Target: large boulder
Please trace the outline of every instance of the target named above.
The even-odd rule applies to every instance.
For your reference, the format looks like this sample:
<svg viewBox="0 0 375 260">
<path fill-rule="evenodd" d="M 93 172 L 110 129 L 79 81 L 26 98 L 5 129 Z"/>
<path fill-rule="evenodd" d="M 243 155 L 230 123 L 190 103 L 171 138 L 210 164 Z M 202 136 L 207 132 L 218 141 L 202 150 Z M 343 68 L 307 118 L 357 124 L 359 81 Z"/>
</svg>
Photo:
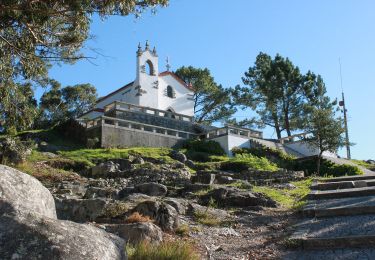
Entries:
<svg viewBox="0 0 375 260">
<path fill-rule="evenodd" d="M 120 172 L 120 165 L 119 163 L 115 163 L 111 161 L 107 161 L 99 164 L 91 168 L 91 176 L 96 177 L 108 177 L 112 176 L 116 173 Z"/>
<path fill-rule="evenodd" d="M 10 167 L 4 165 L 0 165 L 0 202 L 8 204 L 13 210 L 27 211 L 31 211 L 47 217 L 56 219 L 55 202 L 49 190 L 42 185 L 37 179 Z M 0 214 L 4 212 L 0 212 Z"/>
<path fill-rule="evenodd" d="M 170 154 L 170 157 L 182 163 L 185 163 L 187 160 L 187 158 L 185 154 L 179 151 L 173 150 L 172 150 Z"/>
<path fill-rule="evenodd" d="M 158 183 L 150 182 L 152 183 L 147 183 L 139 184 L 135 186 L 135 192 L 142 193 L 151 196 L 164 196 L 167 194 L 168 190 L 166 186 Z"/>
<path fill-rule="evenodd" d="M 111 187 L 106 188 L 94 187 L 89 187 L 86 191 L 84 198 L 87 199 L 103 198 L 118 199 L 119 190 L 116 189 Z"/>
<path fill-rule="evenodd" d="M 0 217 L 0 251 L 1 259 L 62 259 L 60 260 L 75 259 L 101 259 L 105 260 L 120 259 L 126 259 L 126 253 L 124 252 L 125 240 L 92 226 L 80 224 L 72 222 L 53 219 L 29 212 L 24 212 L 18 211 L 16 215 L 11 215 L 5 214 Z"/>
<path fill-rule="evenodd" d="M 197 172 L 196 175 L 192 176 L 191 179 L 192 183 L 198 183 L 207 184 L 211 185 L 214 184 L 215 180 L 215 174 L 213 174 L 210 172 Z"/>
<path fill-rule="evenodd" d="M 187 209 L 188 205 L 188 201 L 184 199 L 174 198 L 167 198 L 163 200 L 163 201 L 174 208 L 178 213 L 183 215 L 186 214 Z"/>
<path fill-rule="evenodd" d="M 90 199 L 78 199 L 74 198 L 68 199 L 62 199 L 56 198 L 55 203 L 56 201 L 56 207 L 57 215 L 59 219 L 69 220 L 77 222 L 82 222 L 93 221 L 97 219 L 98 217 L 102 216 L 105 211 L 106 206 L 108 205 L 108 201 L 104 199 L 100 198 Z"/>
<path fill-rule="evenodd" d="M 154 224 L 149 222 L 140 222 L 142 223 L 119 224 L 106 225 L 106 230 L 119 236 L 124 239 L 129 243 L 134 245 L 138 244 L 143 241 L 148 241 L 152 243 L 160 243 L 163 239 L 163 234 L 160 228 Z"/>
<path fill-rule="evenodd" d="M 152 201 L 145 201 L 137 205 L 131 212 L 137 212 L 145 216 L 149 216 L 152 219 L 154 219 L 156 224 L 161 227 L 162 231 L 172 231 L 176 229 L 179 225 L 178 216 L 176 209 L 169 205 L 165 203 L 151 200 Z"/>
<path fill-rule="evenodd" d="M 34 178 L 19 171 L 6 166 L 0 165 L 0 253 L 1 259 L 104 259 L 126 259 L 126 254 L 124 250 L 125 242 L 123 239 L 92 226 L 66 221 L 56 219 L 56 214 L 54 201 L 49 191 L 45 188 Z"/>
</svg>

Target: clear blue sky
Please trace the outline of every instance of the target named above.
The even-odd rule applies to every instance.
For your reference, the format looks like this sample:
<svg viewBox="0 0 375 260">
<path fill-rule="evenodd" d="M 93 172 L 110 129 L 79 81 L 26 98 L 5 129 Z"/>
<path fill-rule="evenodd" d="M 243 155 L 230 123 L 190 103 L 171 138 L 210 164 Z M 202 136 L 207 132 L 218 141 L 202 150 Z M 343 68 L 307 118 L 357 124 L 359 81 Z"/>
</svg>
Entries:
<svg viewBox="0 0 375 260">
<path fill-rule="evenodd" d="M 90 31 L 96 37 L 85 44 L 102 54 L 92 61 L 96 65 L 83 60 L 73 65 L 54 66 L 49 74 L 64 85 L 72 85 L 80 83 L 90 83 L 97 87 L 99 95 L 103 95 L 133 80 L 135 76 L 136 51 L 138 43 L 148 40 L 152 46 L 156 45 L 159 56 L 160 71 L 165 70 L 165 59 L 168 55 L 173 69 L 186 65 L 209 68 L 217 82 L 229 87 L 241 83 L 241 76 L 254 62 L 257 55 L 260 51 L 273 55 L 277 53 L 290 58 L 304 72 L 309 70 L 322 75 L 326 83 L 330 97 L 335 98 L 341 95 L 338 58 L 341 57 L 344 89 L 346 95 L 349 118 L 349 129 L 352 142 L 357 143 L 352 149 L 352 157 L 362 159 L 375 158 L 375 143 L 374 139 L 375 119 L 375 1 L 371 0 L 244 0 L 172 0 L 167 8 L 159 9 L 156 15 L 147 12 L 140 20 L 133 17 L 112 17 L 105 21 L 95 18 Z M 266 137 L 275 137 L 274 132 L 268 129 L 265 133 Z M 247 114 L 242 112 L 237 115 L 242 118 Z M 87 52 L 91 55 L 97 55 L 92 52 Z M 39 96 L 42 90 L 38 90 Z"/>
</svg>

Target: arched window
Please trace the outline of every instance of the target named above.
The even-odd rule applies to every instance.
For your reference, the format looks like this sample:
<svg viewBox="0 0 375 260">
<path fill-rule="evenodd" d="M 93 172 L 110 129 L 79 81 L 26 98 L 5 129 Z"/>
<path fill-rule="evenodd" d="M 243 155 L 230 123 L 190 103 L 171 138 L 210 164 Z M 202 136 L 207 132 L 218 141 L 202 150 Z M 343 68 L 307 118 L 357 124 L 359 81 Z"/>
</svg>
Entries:
<svg viewBox="0 0 375 260">
<path fill-rule="evenodd" d="M 173 89 L 169 84 L 167 87 L 167 96 L 171 98 L 174 98 L 175 97 L 175 93 Z"/>
<path fill-rule="evenodd" d="M 147 60 L 145 66 L 146 64 L 146 72 L 148 75 L 152 75 L 156 74 L 154 72 L 154 67 L 151 61 L 149 60 Z"/>
<path fill-rule="evenodd" d="M 168 108 L 167 111 L 168 112 L 170 113 L 170 117 L 173 118 L 175 118 L 175 114 L 174 116 L 175 111 L 171 108 Z"/>
</svg>

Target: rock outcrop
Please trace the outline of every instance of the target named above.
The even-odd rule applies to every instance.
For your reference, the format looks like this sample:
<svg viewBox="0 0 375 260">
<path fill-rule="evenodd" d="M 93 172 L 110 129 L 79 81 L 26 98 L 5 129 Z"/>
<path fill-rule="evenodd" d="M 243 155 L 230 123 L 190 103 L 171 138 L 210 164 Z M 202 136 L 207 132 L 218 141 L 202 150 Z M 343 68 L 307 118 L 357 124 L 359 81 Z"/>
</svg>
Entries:
<svg viewBox="0 0 375 260">
<path fill-rule="evenodd" d="M 27 211 L 36 213 L 47 217 L 57 219 L 54 199 L 49 190 L 42 185 L 38 180 L 28 175 L 10 167 L 0 165 L 0 196 L 1 202 L 8 205 L 8 207 L 15 211 Z"/>
<path fill-rule="evenodd" d="M 119 224 L 107 225 L 106 228 L 107 231 L 116 234 L 130 243 L 135 245 L 143 241 L 147 241 L 153 243 L 158 243 L 163 240 L 162 233 L 161 229 L 153 223 L 147 222 L 140 222 L 142 223 Z"/>
<path fill-rule="evenodd" d="M 151 196 L 164 196 L 167 194 L 168 190 L 166 186 L 158 183 L 142 183 L 144 184 L 139 184 L 135 186 L 135 192 L 142 193 Z"/>
<path fill-rule="evenodd" d="M 0 255 L 2 259 L 102 259 L 106 260 L 115 259 L 126 259 L 126 254 L 124 250 L 125 241 L 121 238 L 90 225 L 85 225 L 57 219 L 53 197 L 45 187 L 38 181 L 34 178 L 15 169 L 0 164 Z"/>
</svg>

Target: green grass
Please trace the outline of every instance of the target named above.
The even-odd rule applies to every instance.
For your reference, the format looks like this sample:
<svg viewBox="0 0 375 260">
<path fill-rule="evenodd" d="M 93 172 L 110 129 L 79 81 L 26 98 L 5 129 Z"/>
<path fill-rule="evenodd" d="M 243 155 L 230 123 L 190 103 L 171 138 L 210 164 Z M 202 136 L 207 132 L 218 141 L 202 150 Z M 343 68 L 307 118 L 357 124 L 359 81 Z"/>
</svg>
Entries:
<svg viewBox="0 0 375 260">
<path fill-rule="evenodd" d="M 235 156 L 235 157 L 223 162 L 220 168 L 223 170 L 227 170 L 236 172 L 240 172 L 248 169 L 252 169 L 268 171 L 274 171 L 278 170 L 278 169 L 277 165 L 269 161 L 267 158 L 263 157 L 259 157 L 249 154 L 239 154 Z"/>
<path fill-rule="evenodd" d="M 366 168 L 371 170 L 375 169 L 375 165 L 364 162 L 366 161 L 353 159 L 351 161 L 358 165 Z"/>
<path fill-rule="evenodd" d="M 127 158 L 131 155 L 139 155 L 143 157 L 149 157 L 157 159 L 163 159 L 166 163 L 175 161 L 168 156 L 169 152 L 170 154 L 171 149 L 166 148 L 134 147 L 135 148 L 113 149 L 81 149 L 69 151 L 60 151 L 59 154 L 64 157 L 73 160 L 77 161 L 86 162 L 90 164 L 94 164 L 94 162 L 104 160 L 119 158 Z"/>
<path fill-rule="evenodd" d="M 220 219 L 207 211 L 196 211 L 194 214 L 195 219 L 198 223 L 209 226 L 219 226 L 223 224 L 223 220 Z"/>
<path fill-rule="evenodd" d="M 240 180 L 229 184 L 226 184 L 226 186 L 234 187 L 244 190 L 250 190 L 252 187 L 253 186 L 245 181 L 242 181 Z"/>
<path fill-rule="evenodd" d="M 312 179 L 310 178 L 305 180 L 293 182 L 291 183 L 297 187 L 294 189 L 278 189 L 270 187 L 264 186 L 254 186 L 252 191 L 263 193 L 271 198 L 283 206 L 283 207 L 291 209 L 292 208 L 297 209 L 306 204 L 304 199 L 306 195 L 310 193 L 310 187 L 312 183 Z"/>
<path fill-rule="evenodd" d="M 185 224 L 181 225 L 175 230 L 175 232 L 176 234 L 182 237 L 188 236 L 190 231 L 189 225 Z"/>
<path fill-rule="evenodd" d="M 194 250 L 192 245 L 186 242 L 180 241 L 163 242 L 158 245 L 149 243 L 145 241 L 135 246 L 127 245 L 126 249 L 128 254 L 128 259 L 131 260 L 192 260 L 199 260 L 200 258 L 198 254 Z"/>
</svg>

